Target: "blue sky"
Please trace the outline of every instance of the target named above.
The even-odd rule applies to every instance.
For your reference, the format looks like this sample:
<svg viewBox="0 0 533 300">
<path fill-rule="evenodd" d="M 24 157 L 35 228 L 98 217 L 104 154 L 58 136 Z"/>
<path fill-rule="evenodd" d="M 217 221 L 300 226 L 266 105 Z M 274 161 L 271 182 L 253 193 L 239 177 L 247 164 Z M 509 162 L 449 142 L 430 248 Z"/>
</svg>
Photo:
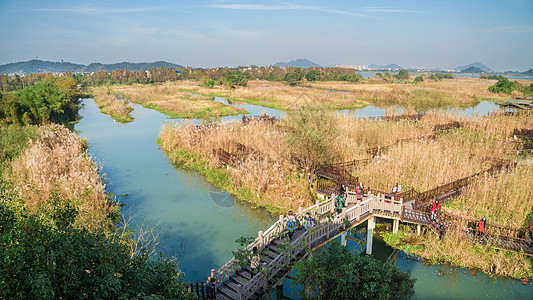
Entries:
<svg viewBox="0 0 533 300">
<path fill-rule="evenodd" d="M 111 1 L 74 1 L 0 0 L 0 64 L 33 59 L 60 61 L 88 64 L 93 62 L 112 63 L 127 61 L 137 62 L 163 60 L 187 66 L 207 67 L 249 65 L 269 65 L 298 58 L 306 58 L 322 65 L 347 64 L 383 64 L 395 63 L 405 67 L 454 67 L 478 61 L 497 71 L 514 70 L 524 71 L 533 67 L 533 0 L 478 1 L 460 0 L 389 1 L 371 0 L 336 1 L 157 1 Z"/>
</svg>

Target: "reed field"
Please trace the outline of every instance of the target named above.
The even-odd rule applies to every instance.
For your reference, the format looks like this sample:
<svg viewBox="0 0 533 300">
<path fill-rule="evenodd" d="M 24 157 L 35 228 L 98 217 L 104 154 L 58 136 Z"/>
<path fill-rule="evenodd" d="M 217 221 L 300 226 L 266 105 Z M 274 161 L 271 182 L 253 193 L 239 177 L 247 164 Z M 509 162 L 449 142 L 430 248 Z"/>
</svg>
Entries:
<svg viewBox="0 0 533 300">
<path fill-rule="evenodd" d="M 44 125 L 38 128 L 39 133 L 36 139 L 30 140 L 25 150 L 11 162 L 11 168 L 5 171 L 3 176 L 13 182 L 16 191 L 24 202 L 27 211 L 36 215 L 54 213 L 58 210 L 73 208 L 77 210 L 77 215 L 72 225 L 78 227 L 83 227 L 91 231 L 112 227 L 118 215 L 118 206 L 110 199 L 105 190 L 105 183 L 100 176 L 100 170 L 87 151 L 87 143 L 62 125 Z"/>
<path fill-rule="evenodd" d="M 154 109 L 173 118 L 215 118 L 246 113 L 244 110 L 230 106 L 214 101 L 212 97 L 197 95 L 193 95 L 188 91 L 182 91 L 183 87 L 176 84 L 176 82 L 168 82 L 163 84 L 143 85 L 139 84 L 131 85 L 116 85 L 110 87 L 111 92 L 115 94 L 121 94 L 132 102 L 143 105 L 144 107 Z M 96 90 L 105 88 L 94 88 Z"/>
<path fill-rule="evenodd" d="M 474 174 L 487 169 L 501 160 L 506 159 L 515 146 L 512 136 L 512 130 L 518 126 L 533 126 L 527 116 L 519 117 L 464 118 L 448 113 L 435 112 L 426 115 L 419 121 L 388 121 L 350 118 L 343 115 L 328 114 L 335 124 L 336 132 L 327 146 L 330 152 L 336 152 L 328 163 L 370 158 L 367 148 L 391 146 L 365 164 L 352 171 L 366 186 L 389 192 L 396 183 L 401 183 L 406 188 L 414 188 L 421 192 Z M 243 163 L 236 168 L 229 168 L 229 175 L 234 188 L 245 187 L 252 191 L 255 198 L 254 203 L 273 205 L 282 209 L 294 208 L 303 203 L 311 203 L 312 197 L 307 196 L 306 187 L 301 181 L 302 176 L 291 162 L 294 145 L 287 144 L 287 127 L 290 122 L 287 117 L 275 125 L 260 122 L 245 126 L 241 122 L 229 123 L 203 130 L 191 125 L 168 125 L 161 130 L 160 141 L 164 149 L 170 153 L 181 150 L 203 157 L 211 168 L 221 167 L 218 159 L 212 154 L 213 149 L 221 148 L 232 153 L 238 152 L 232 144 L 233 140 L 261 153 L 261 160 L 252 155 Z M 398 140 L 426 137 L 433 134 L 433 125 L 444 124 L 452 121 L 460 122 L 463 127 L 437 134 L 431 139 L 414 140 L 397 143 Z M 267 199 L 260 199 L 268 194 Z"/>
<path fill-rule="evenodd" d="M 343 92 L 331 92 L 323 90 L 289 86 L 281 82 L 259 80 L 248 81 L 247 87 L 237 86 L 234 90 L 226 87 L 216 86 L 212 89 L 199 86 L 197 81 L 176 81 L 171 84 L 180 87 L 183 92 L 191 92 L 206 96 L 227 98 L 231 101 L 237 101 L 283 110 L 293 110 L 310 103 L 318 105 L 321 109 L 332 110 L 353 109 L 365 107 L 367 103 Z"/>
<path fill-rule="evenodd" d="M 133 111 L 133 107 L 127 102 L 130 102 L 126 99 L 121 98 L 118 94 L 114 94 L 107 91 L 102 87 L 97 88 L 92 88 L 91 92 L 95 102 L 102 113 L 110 115 L 115 121 L 122 123 L 127 123 L 133 121 L 133 118 L 130 113 Z"/>
<path fill-rule="evenodd" d="M 496 80 L 490 80 L 466 77 L 459 77 L 452 79 L 446 79 L 439 81 L 434 81 L 427 78 L 424 82 L 400 84 L 402 83 L 388 83 L 378 79 L 368 79 L 360 83 L 336 82 L 321 81 L 319 82 L 306 82 L 309 86 L 323 89 L 342 90 L 349 92 L 349 95 L 373 104 L 376 102 L 414 108 L 418 110 L 425 110 L 438 107 L 450 106 L 452 107 L 477 105 L 481 100 L 500 101 L 510 97 L 507 95 L 499 95 L 488 91 L 488 87 L 496 83 Z"/>
</svg>

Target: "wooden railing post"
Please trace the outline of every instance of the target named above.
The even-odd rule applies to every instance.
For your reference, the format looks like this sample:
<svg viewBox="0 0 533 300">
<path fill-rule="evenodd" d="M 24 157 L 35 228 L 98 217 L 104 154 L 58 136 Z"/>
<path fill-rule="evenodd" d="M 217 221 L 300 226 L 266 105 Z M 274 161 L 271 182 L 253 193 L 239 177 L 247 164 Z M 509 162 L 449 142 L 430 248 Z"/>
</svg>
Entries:
<svg viewBox="0 0 533 300">
<path fill-rule="evenodd" d="M 332 213 L 335 212 L 335 195 L 333 192 L 331 195 L 331 199 L 332 209 L 331 211 Z"/>
<path fill-rule="evenodd" d="M 259 246 L 258 249 L 259 251 L 263 249 L 265 245 L 265 244 L 263 233 L 265 232 L 261 231 L 258 231 Z"/>
</svg>

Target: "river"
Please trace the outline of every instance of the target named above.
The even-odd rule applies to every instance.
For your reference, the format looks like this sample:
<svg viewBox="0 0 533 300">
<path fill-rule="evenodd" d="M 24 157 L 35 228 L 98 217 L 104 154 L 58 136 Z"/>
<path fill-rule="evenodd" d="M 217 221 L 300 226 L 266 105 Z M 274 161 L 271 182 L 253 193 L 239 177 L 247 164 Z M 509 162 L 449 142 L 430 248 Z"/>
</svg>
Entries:
<svg viewBox="0 0 533 300">
<path fill-rule="evenodd" d="M 100 113 L 93 99 L 84 99 L 80 114 L 81 118 L 75 129 L 81 137 L 87 138 L 89 151 L 96 161 L 102 165 L 108 184 L 107 190 L 115 194 L 118 202 L 125 205 L 122 209 L 133 229 L 154 228 L 160 231 L 161 242 L 156 248 L 168 256 L 176 256 L 180 268 L 186 275 L 186 279 L 192 282 L 205 281 L 211 268 L 217 269 L 228 261 L 237 247 L 235 240 L 241 236 L 249 237 L 256 236 L 258 231 L 267 229 L 275 218 L 263 209 L 251 208 L 249 204 L 237 202 L 234 197 L 212 185 L 196 173 L 174 167 L 156 142 L 161 126 L 169 122 L 183 122 L 183 120 L 170 120 L 158 112 L 135 104 L 132 114 L 134 121 L 127 124 L 116 123 L 108 116 Z M 422 263 L 399 259 L 396 265 L 405 270 L 410 270 L 417 280 L 415 299 L 438 298 L 492 298 L 496 296 L 504 298 L 533 299 L 533 284 L 523 285 L 517 281 L 501 278 L 490 278 L 480 273 L 475 277 L 467 270 L 450 268 L 444 265 L 425 267 Z M 232 104 L 249 110 L 251 115 L 266 114 L 282 117 L 280 111 L 248 104 Z M 363 110 L 342 113 L 353 113 L 357 116 L 379 116 L 384 113 L 376 108 L 368 107 Z M 492 111 L 494 103 L 482 104 L 467 113 Z M 392 251 L 388 246 L 375 243 L 375 256 L 379 258 L 380 248 L 387 253 Z M 285 283 L 286 293 L 292 297 L 291 292 L 298 288 Z M 223 119 L 239 119 L 239 115 Z"/>
</svg>

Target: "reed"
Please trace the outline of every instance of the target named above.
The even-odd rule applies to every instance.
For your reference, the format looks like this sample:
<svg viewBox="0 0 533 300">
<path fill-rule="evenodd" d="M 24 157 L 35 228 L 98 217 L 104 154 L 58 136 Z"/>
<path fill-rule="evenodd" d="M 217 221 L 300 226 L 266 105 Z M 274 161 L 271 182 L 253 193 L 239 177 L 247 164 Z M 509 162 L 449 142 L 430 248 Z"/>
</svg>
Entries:
<svg viewBox="0 0 533 300">
<path fill-rule="evenodd" d="M 446 205 L 446 209 L 455 214 L 459 214 L 467 218 L 480 219 L 485 216 L 489 223 L 495 223 L 501 225 L 517 228 L 525 228 L 533 217 L 533 190 L 528 187 L 533 180 L 533 165 L 522 164 L 508 171 L 503 171 L 497 176 L 486 176 L 480 180 L 475 182 L 468 188 L 467 192 L 457 199 Z"/>
<path fill-rule="evenodd" d="M 110 115 L 115 121 L 122 123 L 127 123 L 133 121 L 133 118 L 130 113 L 133 111 L 133 107 L 128 103 L 129 101 L 120 97 L 116 94 L 108 92 L 102 86 L 97 88 L 92 88 L 91 93 L 98 107 L 102 113 Z"/>
<path fill-rule="evenodd" d="M 294 209 L 300 206 L 305 207 L 311 205 L 313 198 L 309 192 L 307 184 L 302 175 L 291 163 L 283 144 L 283 135 L 275 125 L 263 122 L 257 122 L 245 126 L 241 123 L 227 123 L 202 130 L 191 124 L 178 125 L 174 124 L 165 125 L 162 129 L 159 137 L 159 141 L 162 147 L 175 163 L 186 167 L 198 169 L 206 168 L 223 172 L 223 176 L 219 177 L 229 176 L 225 188 L 238 192 L 237 196 L 241 199 L 266 207 L 273 211 L 280 209 Z M 213 149 L 221 148 L 231 152 L 237 151 L 232 144 L 233 140 L 261 152 L 260 156 L 251 155 L 235 168 L 226 169 L 212 153 Z"/>
<path fill-rule="evenodd" d="M 36 214 L 45 213 L 50 213 L 51 207 L 50 199 L 55 195 L 66 200 L 77 209 L 78 214 L 73 225 L 79 227 L 84 227 L 91 231 L 111 227 L 118 213 L 118 206 L 110 200 L 105 190 L 105 183 L 100 176 L 100 171 L 87 152 L 87 143 L 61 125 L 46 125 L 39 128 L 40 135 L 37 139 L 30 141 L 28 147 L 12 163 L 11 172 L 7 175 L 14 183 L 18 192 L 29 212 Z"/>
</svg>

